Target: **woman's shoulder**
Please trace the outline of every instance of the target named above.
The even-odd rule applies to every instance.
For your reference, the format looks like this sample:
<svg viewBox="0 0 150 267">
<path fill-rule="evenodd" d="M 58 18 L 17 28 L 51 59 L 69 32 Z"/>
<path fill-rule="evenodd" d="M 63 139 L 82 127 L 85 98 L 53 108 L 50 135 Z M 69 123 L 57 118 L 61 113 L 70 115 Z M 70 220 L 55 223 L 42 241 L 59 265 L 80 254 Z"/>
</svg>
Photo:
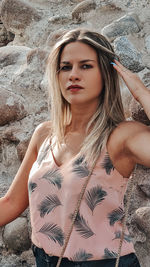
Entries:
<svg viewBox="0 0 150 267">
<path fill-rule="evenodd" d="M 126 122 L 121 122 L 112 132 L 109 137 L 107 143 L 107 150 L 114 165 L 119 172 L 125 177 L 129 177 L 129 176 L 135 165 L 135 155 L 140 151 L 141 147 L 141 145 L 144 141 L 147 135 L 147 132 L 150 131 L 150 128 L 143 124 L 139 122 L 135 121 L 124 121 Z"/>
<path fill-rule="evenodd" d="M 113 130 L 109 137 L 108 142 L 112 142 L 114 143 L 119 142 L 117 143 L 121 142 L 121 143 L 126 141 L 127 139 L 133 135 L 137 134 L 147 128 L 147 126 L 140 122 L 136 121 L 123 121 Z"/>
<path fill-rule="evenodd" d="M 117 156 L 128 154 L 129 157 L 129 152 L 127 148 L 127 143 L 133 140 L 133 138 L 134 138 L 143 132 L 147 129 L 147 126 L 137 121 L 123 121 L 113 130 L 108 139 L 107 144 L 107 148 L 108 152 L 113 156 L 111 157 L 119 157 Z"/>
<path fill-rule="evenodd" d="M 51 129 L 51 121 L 46 121 L 41 123 L 36 127 L 36 129 L 35 130 L 39 133 L 41 134 L 49 132 Z"/>
<path fill-rule="evenodd" d="M 143 126 L 141 123 L 133 121 L 124 121 L 119 124 L 112 132 L 109 137 L 107 143 L 107 150 L 115 168 L 119 171 L 119 173 L 125 177 L 129 177 L 134 167 L 134 163 L 126 145 L 128 139 L 141 129 Z"/>
<path fill-rule="evenodd" d="M 36 140 L 37 147 L 37 151 L 39 151 L 40 148 L 43 143 L 47 137 L 50 137 L 51 133 L 51 121 L 46 121 L 41 123 L 36 127 L 36 128 L 34 132 L 34 137 Z"/>
</svg>

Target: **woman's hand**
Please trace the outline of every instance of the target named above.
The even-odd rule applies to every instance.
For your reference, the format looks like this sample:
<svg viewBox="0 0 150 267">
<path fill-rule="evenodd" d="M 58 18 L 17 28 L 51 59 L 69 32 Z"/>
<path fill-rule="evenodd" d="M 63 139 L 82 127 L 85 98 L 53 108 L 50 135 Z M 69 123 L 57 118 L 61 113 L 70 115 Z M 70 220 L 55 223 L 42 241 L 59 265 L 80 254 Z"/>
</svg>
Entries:
<svg viewBox="0 0 150 267">
<path fill-rule="evenodd" d="M 145 93 L 149 92 L 145 85 L 143 83 L 138 76 L 134 73 L 133 73 L 122 65 L 121 63 L 116 60 L 114 60 L 115 64 L 113 64 L 114 67 L 120 75 L 124 81 L 130 91 L 134 97 L 139 103 L 140 101 L 140 97 L 142 97 Z"/>
<path fill-rule="evenodd" d="M 143 83 L 137 75 L 126 68 L 119 62 L 116 60 L 114 60 L 115 64 L 113 64 L 113 66 L 117 71 L 124 81 L 126 85 L 136 100 L 143 106 L 144 110 L 150 120 L 150 91 Z"/>
</svg>

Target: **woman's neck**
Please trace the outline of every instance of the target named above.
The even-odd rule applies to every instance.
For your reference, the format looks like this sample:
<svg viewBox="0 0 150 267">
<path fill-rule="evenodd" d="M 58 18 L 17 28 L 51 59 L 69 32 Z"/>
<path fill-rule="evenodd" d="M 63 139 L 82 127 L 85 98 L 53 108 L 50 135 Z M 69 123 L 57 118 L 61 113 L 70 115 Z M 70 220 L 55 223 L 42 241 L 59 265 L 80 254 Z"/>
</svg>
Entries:
<svg viewBox="0 0 150 267">
<path fill-rule="evenodd" d="M 95 113 L 97 108 L 89 106 L 91 107 L 88 108 L 87 106 L 86 108 L 82 106 L 80 107 L 78 106 L 74 107 L 75 106 L 71 107 L 72 119 L 70 124 L 67 128 L 67 132 L 80 132 L 85 133 L 87 126 L 91 118 L 94 114 Z"/>
</svg>

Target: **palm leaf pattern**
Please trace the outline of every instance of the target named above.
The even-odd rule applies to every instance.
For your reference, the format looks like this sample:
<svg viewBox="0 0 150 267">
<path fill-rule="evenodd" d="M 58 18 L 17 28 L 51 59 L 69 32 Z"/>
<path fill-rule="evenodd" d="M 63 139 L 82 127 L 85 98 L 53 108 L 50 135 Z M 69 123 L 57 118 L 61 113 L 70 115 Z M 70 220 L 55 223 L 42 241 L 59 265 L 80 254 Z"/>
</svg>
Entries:
<svg viewBox="0 0 150 267">
<path fill-rule="evenodd" d="M 80 157 L 76 159 L 73 163 L 73 170 L 72 170 L 79 178 L 83 178 L 88 176 L 89 175 L 89 171 L 87 165 L 87 163 L 82 161 L 85 159 L 84 158 L 84 156 L 80 156 Z"/>
<path fill-rule="evenodd" d="M 63 246 L 64 242 L 64 234 L 60 227 L 56 224 L 50 223 L 45 223 L 39 231 L 41 233 L 45 235 L 50 239 L 54 241 L 56 243 L 57 241 L 59 245 L 62 246 Z"/>
<path fill-rule="evenodd" d="M 45 148 L 44 148 L 40 151 L 38 155 L 37 160 L 38 165 L 42 164 L 41 163 L 45 158 L 47 154 L 50 149 L 50 144 L 45 145 Z"/>
<path fill-rule="evenodd" d="M 118 255 L 116 252 L 112 251 L 111 251 L 107 248 L 104 249 L 104 254 L 103 258 L 106 259 L 117 258 L 117 254 Z"/>
<path fill-rule="evenodd" d="M 82 164 L 83 161 L 85 157 L 83 156 L 81 156 L 77 158 L 73 163 L 74 166 Z"/>
<path fill-rule="evenodd" d="M 34 191 L 37 186 L 37 184 L 32 182 L 29 182 L 29 187 L 28 187 L 29 189 L 29 193 L 35 192 Z"/>
<path fill-rule="evenodd" d="M 74 223 L 75 228 L 78 233 L 79 231 L 79 233 L 83 238 L 87 239 L 94 235 L 93 231 L 91 229 L 86 221 L 82 215 L 80 215 L 79 211 L 76 217 L 76 219 Z M 73 218 L 73 214 L 71 214 L 70 217 L 71 221 Z"/>
<path fill-rule="evenodd" d="M 86 261 L 92 258 L 94 256 L 90 253 L 88 253 L 83 249 L 79 249 L 79 251 L 75 253 L 71 260 L 74 261 Z"/>
<path fill-rule="evenodd" d="M 118 231 L 114 233 L 115 235 L 115 237 L 111 240 L 117 239 L 121 239 L 121 231 Z M 124 234 L 124 240 L 129 243 L 132 241 L 131 236 L 126 234 Z"/>
<path fill-rule="evenodd" d="M 112 227 L 116 221 L 122 221 L 122 220 L 124 216 L 124 211 L 120 206 L 119 208 L 114 210 L 110 213 L 108 215 L 109 222 Z"/>
<path fill-rule="evenodd" d="M 108 153 L 107 152 L 104 158 L 104 160 L 101 166 L 103 167 L 101 168 L 104 168 L 107 174 L 110 175 L 112 169 L 113 171 L 114 169 L 114 167 Z"/>
<path fill-rule="evenodd" d="M 60 205 L 61 205 L 61 203 L 57 196 L 58 195 L 51 195 L 47 196 L 38 206 L 38 210 L 40 211 L 40 216 L 43 217 L 46 215 L 44 214 L 49 214 L 53 209 Z"/>
<path fill-rule="evenodd" d="M 39 179 L 46 179 L 47 181 L 55 186 L 57 186 L 58 189 L 62 188 L 61 187 L 61 185 L 63 178 L 60 172 L 58 171 L 60 170 L 54 169 L 48 171 Z"/>
<path fill-rule="evenodd" d="M 103 188 L 98 185 L 94 187 L 87 191 L 87 192 L 85 196 L 85 201 L 89 208 L 91 209 L 92 213 L 93 213 L 95 207 L 101 203 L 105 198 L 105 197 L 107 194 L 107 192 L 101 189 Z"/>
</svg>

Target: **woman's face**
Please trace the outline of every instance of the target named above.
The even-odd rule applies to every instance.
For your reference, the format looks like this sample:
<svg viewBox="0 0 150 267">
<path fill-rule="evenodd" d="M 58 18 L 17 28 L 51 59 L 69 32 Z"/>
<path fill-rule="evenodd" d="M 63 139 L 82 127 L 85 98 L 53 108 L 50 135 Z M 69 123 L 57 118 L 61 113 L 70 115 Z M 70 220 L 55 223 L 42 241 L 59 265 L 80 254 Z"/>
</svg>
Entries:
<svg viewBox="0 0 150 267">
<path fill-rule="evenodd" d="M 94 104 L 97 106 L 99 103 L 99 97 L 101 93 L 103 86 L 103 80 L 101 72 L 99 67 L 97 55 L 95 50 L 87 44 L 79 42 L 73 42 L 66 45 L 63 50 L 60 58 L 60 62 L 59 81 L 62 95 L 66 100 L 68 102 L 72 105 L 89 104 Z"/>
</svg>

